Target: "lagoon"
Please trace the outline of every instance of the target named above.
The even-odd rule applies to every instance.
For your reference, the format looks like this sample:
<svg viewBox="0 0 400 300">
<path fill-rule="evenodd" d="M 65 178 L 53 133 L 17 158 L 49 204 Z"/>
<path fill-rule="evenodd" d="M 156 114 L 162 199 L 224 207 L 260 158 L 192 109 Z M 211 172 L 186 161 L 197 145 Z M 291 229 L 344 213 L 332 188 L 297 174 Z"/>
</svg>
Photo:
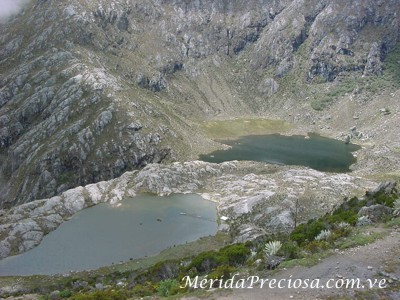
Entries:
<svg viewBox="0 0 400 300">
<path fill-rule="evenodd" d="M 150 195 L 140 195 L 123 201 L 115 206 L 108 204 L 100 204 L 77 213 L 68 221 L 61 224 L 59 228 L 45 236 L 41 244 L 28 252 L 0 260 L 0 276 L 15 275 L 53 274 L 94 269 L 122 261 L 155 255 L 164 249 L 196 240 L 203 236 L 214 235 L 217 231 L 218 227 L 216 222 L 217 218 L 216 204 L 193 194 L 182 195 L 178 194 L 165 197 Z"/>
<path fill-rule="evenodd" d="M 208 154 L 200 155 L 199 159 L 208 162 L 218 163 L 226 161 L 239 160 L 264 161 L 268 163 L 290 165 L 297 165 L 306 166 L 319 171 L 334 172 L 349 172 L 351 164 L 355 163 L 356 159 L 352 153 L 353 152 L 360 149 L 360 146 L 352 144 L 346 144 L 342 141 L 323 137 L 315 134 L 311 134 L 307 137 L 303 136 L 285 136 L 277 134 L 271 135 L 260 135 L 244 136 L 235 140 L 225 140 L 220 142 L 230 146 L 230 149 L 224 150 L 218 150 Z"/>
</svg>

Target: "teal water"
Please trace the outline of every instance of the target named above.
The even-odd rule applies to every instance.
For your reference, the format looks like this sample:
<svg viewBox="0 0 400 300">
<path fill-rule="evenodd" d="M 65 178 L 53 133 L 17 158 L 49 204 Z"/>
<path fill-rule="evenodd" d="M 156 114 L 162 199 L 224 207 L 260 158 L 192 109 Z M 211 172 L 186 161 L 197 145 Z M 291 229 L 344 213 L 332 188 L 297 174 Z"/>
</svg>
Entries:
<svg viewBox="0 0 400 300">
<path fill-rule="evenodd" d="M 0 260 L 0 275 L 21 275 L 65 273 L 71 271 L 92 269 L 118 262 L 157 254 L 162 250 L 175 245 L 193 241 L 203 236 L 214 235 L 217 231 L 217 220 L 216 204 L 205 200 L 197 195 L 187 194 L 189 195 L 173 195 L 166 197 L 143 195 L 122 201 L 121 206 L 117 207 L 106 204 L 101 204 L 77 213 L 68 221 L 64 223 L 56 230 L 45 236 L 41 244 L 35 248 L 23 254 Z M 188 215 L 180 215 L 181 211 Z"/>
<path fill-rule="evenodd" d="M 347 144 L 341 141 L 333 139 L 325 138 L 315 134 L 310 134 L 307 139 L 303 136 L 284 136 L 277 134 L 271 135 L 245 136 L 236 140 L 220 141 L 232 147 L 227 150 L 218 150 L 205 155 L 200 155 L 200 160 L 217 163 L 234 160 L 243 160 L 262 161 L 270 163 L 290 165 L 300 165 L 309 167 L 319 171 L 336 172 L 350 172 L 349 166 L 357 161 L 351 152 L 361 149 L 359 145 Z"/>
</svg>

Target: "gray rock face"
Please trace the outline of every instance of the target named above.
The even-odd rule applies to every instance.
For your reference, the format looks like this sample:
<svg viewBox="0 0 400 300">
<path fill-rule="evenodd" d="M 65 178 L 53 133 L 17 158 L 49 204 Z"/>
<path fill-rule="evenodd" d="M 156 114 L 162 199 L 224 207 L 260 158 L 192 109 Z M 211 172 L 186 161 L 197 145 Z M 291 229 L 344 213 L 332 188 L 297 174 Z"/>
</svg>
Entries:
<svg viewBox="0 0 400 300">
<path fill-rule="evenodd" d="M 3 78 L 2 95 L 8 97 L 0 111 L 3 115 L 0 128 L 0 147 L 9 154 L 0 164 L 4 175 L 10 184 L 0 198 L 0 206 L 6 207 L 40 198 L 53 196 L 71 187 L 112 178 L 120 175 L 128 169 L 136 168 L 150 162 L 159 162 L 169 155 L 169 150 L 157 140 L 148 138 L 148 132 L 141 133 L 128 130 L 124 124 L 117 124 L 121 114 L 112 102 L 111 95 L 106 95 L 107 90 L 122 90 L 116 78 L 103 69 L 92 68 L 79 62 L 70 52 L 54 48 L 34 60 L 26 62 Z M 164 133 L 153 131 L 152 135 L 164 136 Z M 30 89 L 22 88 L 29 83 Z M 16 75 L 18 80 L 13 84 Z M 56 74 L 51 77 L 50 72 Z"/>
<path fill-rule="evenodd" d="M 381 48 L 383 48 L 383 46 L 378 44 L 379 43 L 373 43 L 367 57 L 367 62 L 364 71 L 363 75 L 365 76 L 370 75 L 382 75 L 383 72 L 382 67 L 382 58 L 385 54 L 385 50 Z"/>
<path fill-rule="evenodd" d="M 129 170 L 143 168 L 146 164 L 174 158 L 185 160 L 199 150 L 206 139 L 193 125 L 193 115 L 205 118 L 259 113 L 261 101 L 255 99 L 272 97 L 281 90 L 279 80 L 292 73 L 309 81 L 333 81 L 347 74 L 376 76 L 382 73 L 382 60 L 399 40 L 399 21 L 400 9 L 397 0 L 373 1 L 282 0 L 188 1 L 177 0 L 171 1 L 148 0 L 126 1 L 44 1 L 34 0 L 29 2 L 24 14 L 19 15 L 0 27 L 0 170 L 0 207 L 7 208 L 37 199 L 53 197 L 71 188 L 117 177 Z"/>
<path fill-rule="evenodd" d="M 258 87 L 259 92 L 267 96 L 270 96 L 274 94 L 278 91 L 279 85 L 275 80 L 271 78 L 267 78 L 263 82 L 262 81 Z"/>
<path fill-rule="evenodd" d="M 390 208 L 386 206 L 379 204 L 375 204 L 377 205 L 373 205 L 366 207 L 362 207 L 358 213 L 359 218 L 360 217 L 365 216 L 369 218 L 372 222 L 377 222 L 382 221 L 386 219 L 392 215 L 393 209 Z"/>
</svg>

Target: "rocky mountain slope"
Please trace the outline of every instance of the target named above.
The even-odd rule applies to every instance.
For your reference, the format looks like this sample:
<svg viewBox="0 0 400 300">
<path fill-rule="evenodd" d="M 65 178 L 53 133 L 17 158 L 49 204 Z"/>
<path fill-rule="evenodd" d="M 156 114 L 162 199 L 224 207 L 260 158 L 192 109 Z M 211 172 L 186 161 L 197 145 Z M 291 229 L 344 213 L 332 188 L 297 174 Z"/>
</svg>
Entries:
<svg viewBox="0 0 400 300">
<path fill-rule="evenodd" d="M 70 188 L 116 177 L 128 170 L 140 168 L 151 162 L 189 159 L 214 146 L 202 131 L 201 122 L 208 119 L 241 116 L 266 116 L 287 117 L 288 112 L 301 112 L 298 122 L 310 122 L 307 111 L 326 109 L 349 91 L 361 99 L 369 94 L 379 78 L 384 78 L 387 93 L 398 89 L 395 68 L 384 69 L 385 58 L 395 52 L 400 36 L 399 19 L 400 7 L 397 0 L 363 1 L 287 0 L 235 1 L 131 0 L 72 0 L 31 0 L 19 14 L 0 26 L 0 207 L 9 207 L 34 200 L 58 195 Z"/>
</svg>

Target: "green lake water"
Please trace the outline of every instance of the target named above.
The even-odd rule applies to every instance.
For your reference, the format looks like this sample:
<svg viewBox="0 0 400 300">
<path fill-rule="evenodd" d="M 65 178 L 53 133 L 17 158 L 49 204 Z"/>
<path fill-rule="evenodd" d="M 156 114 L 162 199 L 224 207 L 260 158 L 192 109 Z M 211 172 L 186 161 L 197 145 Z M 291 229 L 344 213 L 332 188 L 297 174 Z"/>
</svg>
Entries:
<svg viewBox="0 0 400 300">
<path fill-rule="evenodd" d="M 217 231 L 217 219 L 216 204 L 205 200 L 199 196 L 191 194 L 183 195 L 178 194 L 165 197 L 143 195 L 122 201 L 118 207 L 107 204 L 100 204 L 75 214 L 69 221 L 65 222 L 56 230 L 45 236 L 41 244 L 35 248 L 25 253 L 0 260 L 0 275 L 20 275 L 65 273 L 71 271 L 92 269 L 118 262 L 157 254 L 162 250 L 175 245 L 193 241 L 203 236 L 214 235 Z"/>
<path fill-rule="evenodd" d="M 335 172 L 350 172 L 349 166 L 357 161 L 352 153 L 361 147 L 353 144 L 346 144 L 341 141 L 333 139 L 325 138 L 315 134 L 310 134 L 308 139 L 303 136 L 286 136 L 275 134 L 273 135 L 265 135 L 245 136 L 235 140 L 219 141 L 232 147 L 227 150 L 218 150 L 205 155 L 200 155 L 200 160 L 217 163 L 235 160 L 243 160 L 262 161 L 275 164 L 296 165 L 306 166 L 320 171 Z"/>
</svg>

